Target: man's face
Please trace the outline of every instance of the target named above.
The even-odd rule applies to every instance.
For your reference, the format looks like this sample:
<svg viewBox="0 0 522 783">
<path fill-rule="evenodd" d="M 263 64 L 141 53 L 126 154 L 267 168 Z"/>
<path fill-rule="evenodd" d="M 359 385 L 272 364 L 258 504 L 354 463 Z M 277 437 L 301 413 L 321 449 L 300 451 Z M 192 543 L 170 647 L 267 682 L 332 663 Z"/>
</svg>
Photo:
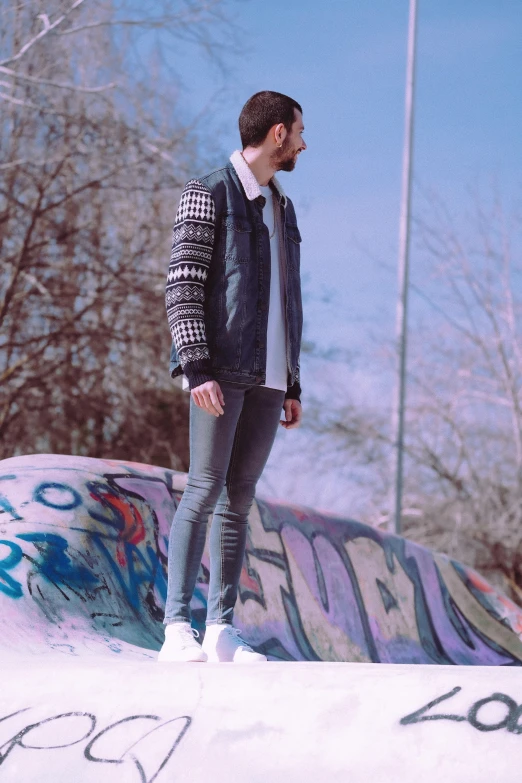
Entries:
<svg viewBox="0 0 522 783">
<path fill-rule="evenodd" d="M 302 137 L 304 130 L 304 126 L 301 112 L 294 108 L 294 115 L 295 119 L 290 131 L 286 136 L 282 144 L 282 147 L 277 149 L 272 153 L 271 162 L 276 171 L 282 170 L 285 171 L 292 171 L 295 167 L 299 153 L 306 149 L 307 145 Z"/>
</svg>

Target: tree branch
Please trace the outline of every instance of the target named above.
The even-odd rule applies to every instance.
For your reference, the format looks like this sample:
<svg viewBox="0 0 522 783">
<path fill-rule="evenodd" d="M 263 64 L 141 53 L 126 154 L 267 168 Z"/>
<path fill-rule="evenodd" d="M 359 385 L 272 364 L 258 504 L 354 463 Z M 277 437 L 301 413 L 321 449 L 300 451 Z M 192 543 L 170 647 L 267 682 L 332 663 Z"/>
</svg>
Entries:
<svg viewBox="0 0 522 783">
<path fill-rule="evenodd" d="M 84 0 L 75 0 L 72 6 L 53 23 L 51 24 L 48 18 L 45 14 L 39 15 L 39 18 L 43 18 L 44 24 L 44 28 L 34 38 L 29 41 L 21 48 L 17 54 L 3 60 L 0 60 L 0 66 L 5 66 L 22 58 L 34 45 L 64 22 L 70 15 L 74 11 L 86 1 Z"/>
</svg>

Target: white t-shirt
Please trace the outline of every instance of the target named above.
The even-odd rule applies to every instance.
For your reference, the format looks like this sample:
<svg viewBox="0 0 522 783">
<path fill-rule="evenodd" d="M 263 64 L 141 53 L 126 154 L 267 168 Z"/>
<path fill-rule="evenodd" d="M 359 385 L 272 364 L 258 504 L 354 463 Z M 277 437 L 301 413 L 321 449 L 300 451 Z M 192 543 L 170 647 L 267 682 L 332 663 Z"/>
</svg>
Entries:
<svg viewBox="0 0 522 783">
<path fill-rule="evenodd" d="M 269 231 L 269 235 L 273 234 L 270 239 L 271 265 L 271 278 L 267 336 L 267 354 L 265 386 L 287 392 L 287 367 L 285 323 L 282 304 L 279 256 L 279 243 L 278 230 L 274 231 L 274 217 L 272 192 L 269 186 L 260 186 L 260 190 L 266 201 L 263 211 L 263 220 Z"/>
</svg>

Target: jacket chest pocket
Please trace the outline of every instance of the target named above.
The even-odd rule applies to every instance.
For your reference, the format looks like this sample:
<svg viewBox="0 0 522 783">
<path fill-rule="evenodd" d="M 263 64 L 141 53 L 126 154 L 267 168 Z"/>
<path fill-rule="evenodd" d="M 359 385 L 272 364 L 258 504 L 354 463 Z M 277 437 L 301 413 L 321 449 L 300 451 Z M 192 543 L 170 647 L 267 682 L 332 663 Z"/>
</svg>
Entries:
<svg viewBox="0 0 522 783">
<path fill-rule="evenodd" d="M 243 217 L 232 215 L 228 215 L 223 220 L 222 256 L 226 265 L 229 263 L 244 263 L 250 261 L 251 251 L 252 225 Z"/>
<path fill-rule="evenodd" d="M 287 240 L 286 245 L 289 267 L 298 272 L 300 268 L 300 252 L 301 236 L 297 225 L 293 224 L 286 224 L 286 234 Z"/>
</svg>

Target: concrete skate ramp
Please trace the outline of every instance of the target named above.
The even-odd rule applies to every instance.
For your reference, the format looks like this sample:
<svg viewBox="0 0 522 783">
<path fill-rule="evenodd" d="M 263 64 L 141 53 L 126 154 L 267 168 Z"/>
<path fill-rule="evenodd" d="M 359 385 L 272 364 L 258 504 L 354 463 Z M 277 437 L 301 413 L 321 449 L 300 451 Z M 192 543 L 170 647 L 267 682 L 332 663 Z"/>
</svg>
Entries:
<svg viewBox="0 0 522 783">
<path fill-rule="evenodd" d="M 349 520 L 332 517 L 311 510 L 257 500 L 250 517 L 248 542 L 235 620 L 255 646 L 274 660 L 521 666 L 522 660 L 522 611 L 469 568 L 408 541 Z M 2 656 L 55 654 L 85 657 L 94 654 L 133 659 L 154 658 L 163 640 L 163 611 L 166 592 L 167 545 L 170 523 L 186 479 L 185 474 L 140 464 L 51 455 L 9 458 L 0 463 L 0 642 Z M 208 581 L 208 555 L 206 551 L 192 607 L 196 625 L 203 631 Z"/>
<path fill-rule="evenodd" d="M 0 783 L 236 783 L 323 783 L 408 783 L 518 781 L 522 726 L 521 611 L 470 569 L 407 541 L 355 523 L 299 508 L 258 501 L 252 512 L 236 622 L 272 662 L 251 667 L 231 664 L 157 664 L 155 657 L 163 638 L 162 616 L 166 590 L 166 557 L 169 526 L 186 478 L 183 474 L 139 464 L 45 455 L 5 459 L 0 467 Z M 192 607 L 196 624 L 203 625 L 208 581 L 207 554 Z"/>
<path fill-rule="evenodd" d="M 482 783 L 520 783 L 520 731 L 517 721 L 522 701 L 520 670 L 511 667 L 417 666 L 340 663 L 268 663 L 252 667 L 229 664 L 158 664 L 152 661 L 134 662 L 107 657 L 99 662 L 63 657 L 60 668 L 48 657 L 32 667 L 18 663 L 3 671 L 0 693 L 0 782 L 5 783 L 259 783 Z"/>
</svg>

